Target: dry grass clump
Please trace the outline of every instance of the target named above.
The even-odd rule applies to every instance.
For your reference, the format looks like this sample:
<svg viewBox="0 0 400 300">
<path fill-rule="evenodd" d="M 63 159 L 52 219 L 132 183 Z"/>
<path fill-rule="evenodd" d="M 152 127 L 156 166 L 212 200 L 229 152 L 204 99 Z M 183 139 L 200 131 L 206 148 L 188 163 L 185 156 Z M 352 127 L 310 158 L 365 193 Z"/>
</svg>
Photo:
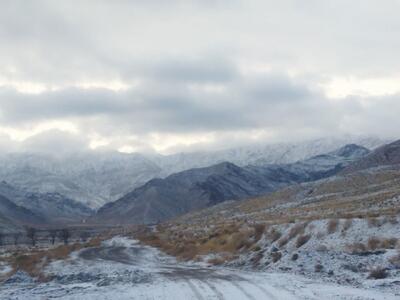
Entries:
<svg viewBox="0 0 400 300">
<path fill-rule="evenodd" d="M 398 239 L 396 238 L 386 238 L 370 237 L 367 242 L 368 243 L 364 244 L 359 242 L 352 244 L 347 245 L 346 247 L 348 252 L 352 254 L 356 254 L 363 253 L 369 251 L 373 251 L 387 249 L 394 249 L 398 243 Z"/>
<path fill-rule="evenodd" d="M 271 255 L 272 261 L 274 263 L 278 262 L 282 257 L 282 253 L 278 251 L 274 252 L 273 252 L 269 255 Z"/>
<path fill-rule="evenodd" d="M 299 248 L 306 244 L 309 240 L 310 240 L 311 236 L 310 234 L 306 235 L 302 235 L 297 238 L 296 243 L 296 247 Z"/>
<path fill-rule="evenodd" d="M 343 225 L 343 230 L 346 231 L 350 229 L 353 223 L 353 219 L 346 219 Z"/>
<path fill-rule="evenodd" d="M 367 219 L 368 225 L 370 228 L 375 227 L 380 227 L 382 224 L 381 220 L 377 218 L 369 218 Z"/>
<path fill-rule="evenodd" d="M 333 219 L 329 220 L 329 221 L 327 225 L 327 232 L 328 234 L 332 234 L 336 232 L 338 227 L 339 221 L 336 219 Z"/>
<path fill-rule="evenodd" d="M 379 248 L 381 243 L 381 240 L 379 238 L 375 237 L 372 237 L 368 239 L 367 246 L 369 250 L 375 250 Z"/>
<path fill-rule="evenodd" d="M 389 261 L 395 268 L 400 269 L 400 250 L 396 255 L 389 258 Z"/>
<path fill-rule="evenodd" d="M 378 267 L 370 271 L 368 278 L 369 279 L 383 279 L 387 278 L 389 274 L 388 274 L 387 270 L 383 268 Z"/>
<path fill-rule="evenodd" d="M 387 217 L 387 222 L 388 222 L 393 225 L 397 225 L 399 222 L 396 216 L 389 216 L 391 217 Z"/>
<path fill-rule="evenodd" d="M 323 265 L 319 263 L 317 263 L 314 267 L 314 271 L 318 273 L 322 272 L 324 269 Z"/>
<path fill-rule="evenodd" d="M 245 250 L 253 250 L 257 248 L 256 242 L 261 238 L 265 230 L 265 225 L 260 224 L 252 225 L 232 223 L 218 226 L 207 232 L 201 232 L 194 234 L 191 232 L 181 232 L 178 236 L 175 230 L 161 229 L 157 232 L 150 232 L 136 237 L 141 241 L 152 246 L 157 247 L 169 254 L 183 260 L 191 260 L 201 255 L 214 254 L 228 254 L 233 255 Z"/>
<path fill-rule="evenodd" d="M 373 251 L 379 249 L 393 249 L 395 248 L 397 243 L 398 243 L 398 239 L 396 238 L 387 238 L 383 239 L 375 237 L 372 237 L 368 239 L 367 246 L 369 250 Z"/>
<path fill-rule="evenodd" d="M 328 251 L 328 249 L 326 245 L 320 244 L 322 245 L 319 245 L 316 249 L 317 252 L 324 252 Z"/>
<path fill-rule="evenodd" d="M 266 229 L 266 224 L 262 224 L 261 223 L 253 225 L 254 231 L 254 238 L 255 242 L 259 241 L 264 233 Z"/>
<path fill-rule="evenodd" d="M 367 249 L 366 245 L 362 243 L 357 242 L 355 243 L 346 245 L 346 251 L 352 254 L 356 254 L 363 253 L 367 251 Z"/>
<path fill-rule="evenodd" d="M 282 235 L 282 233 L 275 228 L 272 228 L 267 234 L 267 239 L 271 241 L 272 243 L 278 240 Z"/>
<path fill-rule="evenodd" d="M 258 265 L 260 261 L 261 261 L 264 256 L 263 252 L 261 251 L 257 252 L 250 260 L 253 264 L 254 266 Z"/>
<path fill-rule="evenodd" d="M 223 254 L 225 255 L 221 255 L 208 260 L 207 262 L 210 264 L 215 265 L 222 265 L 230 261 L 231 261 L 237 257 L 229 254 Z"/>
<path fill-rule="evenodd" d="M 344 222 L 343 227 L 341 231 L 341 236 L 344 237 L 346 236 L 347 232 L 351 227 L 353 222 L 353 219 L 346 219 Z"/>
<path fill-rule="evenodd" d="M 79 250 L 83 248 L 94 247 L 99 246 L 102 240 L 99 238 L 95 238 L 84 244 L 77 243 L 69 245 L 64 245 L 48 250 L 43 250 L 33 251 L 27 254 L 23 254 L 16 252 L 11 258 L 11 264 L 14 273 L 18 270 L 22 270 L 26 272 L 33 277 L 37 277 L 41 280 L 45 282 L 46 278 L 42 273 L 42 271 L 46 265 L 53 261 L 66 259 L 72 252 Z"/>
<path fill-rule="evenodd" d="M 285 246 L 288 242 L 300 234 L 303 234 L 308 223 L 304 222 L 306 223 L 299 223 L 294 225 L 289 231 L 288 235 L 282 238 L 278 241 L 278 246 L 281 247 Z"/>
</svg>

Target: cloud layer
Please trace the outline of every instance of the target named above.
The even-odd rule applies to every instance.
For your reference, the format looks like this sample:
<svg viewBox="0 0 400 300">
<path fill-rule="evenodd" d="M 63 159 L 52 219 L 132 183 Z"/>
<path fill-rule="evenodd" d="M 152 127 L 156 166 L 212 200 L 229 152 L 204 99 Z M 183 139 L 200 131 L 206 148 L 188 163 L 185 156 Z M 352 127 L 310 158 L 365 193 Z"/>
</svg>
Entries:
<svg viewBox="0 0 400 300">
<path fill-rule="evenodd" d="M 397 58 L 400 41 L 396 34 L 400 28 L 400 22 L 396 15 L 400 5 L 398 1 L 355 1 L 351 3 L 341 0 L 330 3 L 315 1 L 300 4 L 294 1 L 169 1 L 167 6 L 164 1 L 81 1 L 77 3 L 69 1 L 36 1 L 32 3 L 17 0 L 0 3 L 0 16 L 3 24 L 0 31 L 0 150 L 33 149 L 40 151 L 54 151 L 53 144 L 72 151 L 89 148 L 126 149 L 141 151 L 178 151 L 186 149 L 217 148 L 257 141 L 287 141 L 327 135 L 349 134 L 372 134 L 395 138 L 400 124 L 396 112 L 400 111 L 400 87 L 386 92 L 383 88 L 357 83 L 372 79 L 386 86 L 399 78 L 400 62 Z M 342 96 L 339 100 L 328 93 L 333 89 Z M 353 85 L 343 87 L 349 77 Z"/>
</svg>

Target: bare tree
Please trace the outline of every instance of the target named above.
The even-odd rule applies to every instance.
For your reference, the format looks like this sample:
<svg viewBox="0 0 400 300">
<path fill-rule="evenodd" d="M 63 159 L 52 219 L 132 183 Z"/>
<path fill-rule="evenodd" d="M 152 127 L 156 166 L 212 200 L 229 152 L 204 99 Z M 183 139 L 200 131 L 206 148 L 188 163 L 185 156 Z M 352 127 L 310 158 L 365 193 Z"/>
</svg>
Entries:
<svg viewBox="0 0 400 300">
<path fill-rule="evenodd" d="M 13 235 L 14 244 L 16 247 L 19 243 L 19 240 L 21 236 L 21 232 L 15 232 Z"/>
<path fill-rule="evenodd" d="M 26 230 L 26 236 L 31 240 L 32 246 L 35 246 L 36 244 L 36 237 L 37 239 L 36 230 L 34 227 L 27 227 Z"/>
<path fill-rule="evenodd" d="M 89 232 L 85 231 L 82 231 L 80 234 L 81 243 L 82 242 L 86 242 L 90 236 Z"/>
<path fill-rule="evenodd" d="M 55 242 L 57 235 L 57 230 L 53 229 L 52 228 L 49 232 L 50 241 L 53 246 L 55 243 Z"/>
<path fill-rule="evenodd" d="M 61 232 L 60 236 L 66 246 L 68 244 L 70 236 L 71 236 L 70 231 L 66 228 L 65 228 L 61 230 Z"/>
</svg>

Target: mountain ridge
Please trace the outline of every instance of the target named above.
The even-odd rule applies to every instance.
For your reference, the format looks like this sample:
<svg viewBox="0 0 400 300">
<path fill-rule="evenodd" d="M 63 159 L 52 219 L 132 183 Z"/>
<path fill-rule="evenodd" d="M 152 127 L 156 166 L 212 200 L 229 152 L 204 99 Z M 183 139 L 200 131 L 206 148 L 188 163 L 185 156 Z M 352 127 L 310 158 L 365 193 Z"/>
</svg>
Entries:
<svg viewBox="0 0 400 300">
<path fill-rule="evenodd" d="M 311 158 L 307 160 L 285 165 L 269 165 L 260 167 L 256 166 L 239 167 L 232 163 L 226 162 L 203 168 L 196 168 L 176 173 L 162 179 L 153 179 L 115 202 L 109 203 L 99 209 L 94 219 L 110 222 L 123 223 L 156 223 L 190 211 L 207 207 L 224 201 L 242 199 L 268 193 L 292 184 L 316 180 L 335 174 L 341 170 L 349 163 L 355 159 L 368 154 L 369 150 L 360 146 L 353 145 L 343 147 L 333 152 Z"/>
</svg>

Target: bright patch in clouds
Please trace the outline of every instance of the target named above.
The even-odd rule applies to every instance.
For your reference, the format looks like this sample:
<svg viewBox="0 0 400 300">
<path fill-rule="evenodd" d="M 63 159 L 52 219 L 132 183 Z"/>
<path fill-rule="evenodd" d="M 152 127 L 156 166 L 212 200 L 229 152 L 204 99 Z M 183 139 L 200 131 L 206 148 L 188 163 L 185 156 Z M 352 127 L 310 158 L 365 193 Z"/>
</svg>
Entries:
<svg viewBox="0 0 400 300">
<path fill-rule="evenodd" d="M 70 122 L 62 121 L 50 121 L 44 122 L 31 127 L 29 126 L 25 128 L 20 128 L 6 127 L 0 126 L 0 133 L 6 134 L 11 140 L 20 142 L 24 141 L 29 138 L 41 133 L 52 130 L 57 130 L 73 134 L 79 134 L 80 130 L 78 129 L 76 125 Z"/>
<path fill-rule="evenodd" d="M 372 78 L 360 78 L 349 76 L 351 77 L 339 77 L 333 78 L 329 83 L 322 85 L 328 97 L 333 98 L 344 98 L 350 96 L 356 96 L 369 97 L 391 95 L 395 94 L 400 93 L 400 76 L 396 77 Z"/>
<path fill-rule="evenodd" d="M 151 151 L 166 153 L 227 148 L 251 143 L 290 141 L 329 135 L 356 134 L 396 136 L 400 127 L 400 62 L 398 58 L 400 18 L 400 1 L 344 1 L 309 1 L 300 4 L 293 0 L 217 1 L 190 0 L 186 1 L 97 1 L 31 1 L 13 0 L 0 3 L 0 133 L 1 137 L 40 150 L 64 140 L 63 148 L 117 150 L 122 152 Z"/>
</svg>

